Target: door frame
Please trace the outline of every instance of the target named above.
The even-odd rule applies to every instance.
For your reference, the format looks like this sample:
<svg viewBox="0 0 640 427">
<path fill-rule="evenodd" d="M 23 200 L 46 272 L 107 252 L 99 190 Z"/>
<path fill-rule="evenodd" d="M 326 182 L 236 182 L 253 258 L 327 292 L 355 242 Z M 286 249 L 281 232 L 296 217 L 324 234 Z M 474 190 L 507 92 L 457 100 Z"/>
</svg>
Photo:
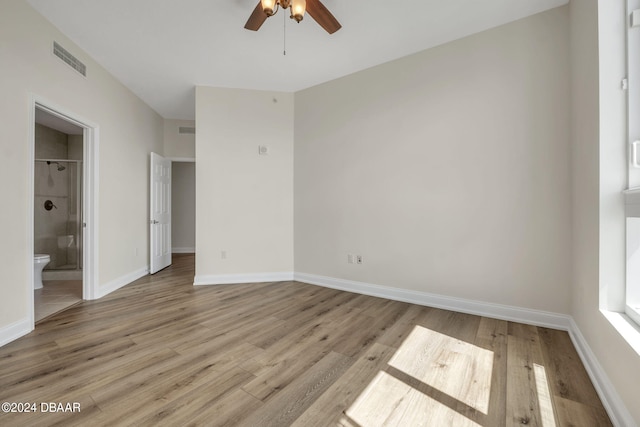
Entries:
<svg viewBox="0 0 640 427">
<path fill-rule="evenodd" d="M 35 328 L 35 314 L 33 284 L 34 268 L 33 264 L 34 248 L 34 227 L 35 135 L 35 113 L 37 108 L 66 121 L 83 128 L 83 163 L 82 218 L 84 223 L 82 241 L 83 247 L 82 251 L 83 263 L 82 275 L 83 281 L 83 300 L 90 300 L 98 298 L 98 250 L 99 246 L 98 241 L 99 159 L 99 126 L 68 109 L 35 94 L 30 94 L 29 111 L 29 162 L 26 168 L 29 174 L 28 203 L 29 220 L 27 233 L 28 239 L 27 245 L 28 259 L 27 277 L 29 285 L 29 305 L 28 309 L 31 327 Z"/>
<path fill-rule="evenodd" d="M 196 158 L 194 157 L 165 157 L 169 160 L 171 160 L 173 166 L 173 163 L 192 163 L 196 166 Z M 171 186 L 171 190 L 172 196 L 173 198 L 173 183 Z M 173 211 L 172 213 L 172 233 L 173 231 Z M 195 241 L 194 244 L 194 252 L 196 251 L 195 246 Z M 173 168 L 172 170 L 172 181 L 173 179 Z M 198 212 L 197 211 L 194 205 L 194 211 Z M 197 239 L 197 231 L 196 233 L 196 241 Z M 195 184 L 195 178 L 194 180 L 194 186 Z M 195 224 L 194 222 L 194 226 L 195 228 Z"/>
</svg>

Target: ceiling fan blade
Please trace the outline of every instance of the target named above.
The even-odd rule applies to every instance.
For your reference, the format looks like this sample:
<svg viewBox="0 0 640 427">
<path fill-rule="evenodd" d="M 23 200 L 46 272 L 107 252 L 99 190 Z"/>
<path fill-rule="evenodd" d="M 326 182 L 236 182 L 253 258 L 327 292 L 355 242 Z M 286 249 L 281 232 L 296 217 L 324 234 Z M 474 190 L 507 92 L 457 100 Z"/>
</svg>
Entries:
<svg viewBox="0 0 640 427">
<path fill-rule="evenodd" d="M 260 0 L 256 7 L 253 11 L 246 23 L 244 28 L 249 30 L 256 31 L 261 27 L 268 17 L 262 8 Z"/>
<path fill-rule="evenodd" d="M 341 28 L 341 24 L 337 20 L 325 6 L 318 0 L 306 0 L 306 12 L 323 28 L 330 34 L 332 34 Z"/>
</svg>

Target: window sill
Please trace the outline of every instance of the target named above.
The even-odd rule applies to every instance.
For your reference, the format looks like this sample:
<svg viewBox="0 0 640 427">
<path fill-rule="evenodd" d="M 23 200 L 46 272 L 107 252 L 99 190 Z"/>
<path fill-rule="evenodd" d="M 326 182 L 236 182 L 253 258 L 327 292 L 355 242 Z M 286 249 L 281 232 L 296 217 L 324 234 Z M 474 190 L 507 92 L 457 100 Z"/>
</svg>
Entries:
<svg viewBox="0 0 640 427">
<path fill-rule="evenodd" d="M 625 313 L 630 319 L 630 321 L 635 322 L 635 326 L 640 326 L 640 307 L 634 307 L 630 306 L 627 304 L 625 308 Z"/>
<path fill-rule="evenodd" d="M 618 332 L 633 349 L 640 356 L 640 326 L 634 322 L 631 318 L 624 313 L 602 310 L 601 311 L 605 317 Z"/>
</svg>

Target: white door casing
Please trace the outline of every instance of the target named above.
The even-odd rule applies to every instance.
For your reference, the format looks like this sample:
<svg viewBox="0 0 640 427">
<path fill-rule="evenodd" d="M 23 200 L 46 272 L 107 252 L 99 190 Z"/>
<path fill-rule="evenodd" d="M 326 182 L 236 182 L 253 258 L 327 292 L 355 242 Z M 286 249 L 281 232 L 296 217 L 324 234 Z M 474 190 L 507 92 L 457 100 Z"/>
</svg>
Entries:
<svg viewBox="0 0 640 427">
<path fill-rule="evenodd" d="M 153 274 L 163 269 L 171 264 L 171 161 L 157 154 L 152 152 L 150 159 L 150 273 Z"/>
<path fill-rule="evenodd" d="M 83 178 L 82 217 L 83 221 L 82 244 L 82 254 L 83 266 L 82 271 L 83 299 L 92 300 L 100 297 L 99 286 L 98 261 L 99 243 L 98 235 L 99 165 L 99 125 L 52 101 L 30 92 L 29 125 L 29 163 L 25 168 L 29 177 L 29 204 L 28 211 L 30 216 L 26 233 L 27 237 L 27 249 L 25 260 L 27 283 L 32 286 L 34 271 L 33 265 L 34 243 L 34 180 L 35 150 L 35 119 L 36 109 L 40 109 L 53 116 L 83 128 Z M 29 313 L 29 321 L 28 330 L 23 330 L 25 334 L 33 330 L 35 326 L 35 316 L 34 293 L 30 290 L 28 307 Z"/>
</svg>

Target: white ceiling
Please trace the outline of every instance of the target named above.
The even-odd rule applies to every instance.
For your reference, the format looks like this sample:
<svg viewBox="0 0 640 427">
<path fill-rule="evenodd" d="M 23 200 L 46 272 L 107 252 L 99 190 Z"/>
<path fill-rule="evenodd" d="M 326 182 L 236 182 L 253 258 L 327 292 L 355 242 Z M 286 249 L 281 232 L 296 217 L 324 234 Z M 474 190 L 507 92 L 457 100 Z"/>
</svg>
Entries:
<svg viewBox="0 0 640 427">
<path fill-rule="evenodd" d="M 30 4 L 123 83 L 165 118 L 195 119 L 195 85 L 281 91 L 297 91 L 490 28 L 568 3 L 568 0 L 414 0 L 392 1 L 370 0 L 321 0 L 344 27 L 330 36 L 308 16 L 298 25 L 282 12 L 268 19 L 257 33 L 242 28 L 258 0 L 28 0 Z M 286 20 L 286 57 L 282 52 Z"/>
</svg>

